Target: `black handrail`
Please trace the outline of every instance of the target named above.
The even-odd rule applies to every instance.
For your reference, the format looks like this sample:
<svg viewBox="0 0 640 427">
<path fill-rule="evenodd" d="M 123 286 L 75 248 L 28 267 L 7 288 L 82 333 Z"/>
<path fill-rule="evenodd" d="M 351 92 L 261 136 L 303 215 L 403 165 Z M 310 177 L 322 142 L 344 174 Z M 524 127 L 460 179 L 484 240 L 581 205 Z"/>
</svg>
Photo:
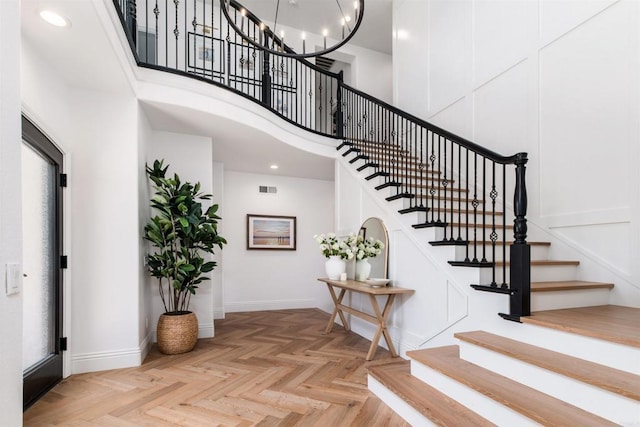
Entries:
<svg viewBox="0 0 640 427">
<path fill-rule="evenodd" d="M 404 214 L 418 212 L 419 221 L 414 228 L 434 228 L 442 230 L 433 245 L 465 245 L 464 258 L 449 262 L 454 266 L 481 267 L 481 283 L 472 286 L 478 290 L 510 294 L 510 313 L 500 315 L 513 321 L 530 314 L 530 248 L 526 240 L 527 226 L 526 221 L 527 199 L 525 181 L 527 153 L 504 156 L 410 114 L 344 83 L 342 73 L 332 73 L 308 61 L 265 51 L 243 40 L 223 18 L 225 13 L 210 3 L 193 0 L 137 0 L 113 0 L 128 41 L 138 66 L 187 76 L 224 88 L 261 105 L 290 123 L 314 133 L 342 140 L 343 157 L 354 155 L 350 160 L 361 171 L 370 171 L 366 179 L 380 179 L 377 189 L 391 192 L 388 201 L 402 200 Z M 260 18 L 246 10 L 247 35 L 263 38 L 264 45 L 274 41 L 288 53 L 294 52 L 268 28 L 259 30 Z M 507 242 L 506 202 L 508 189 L 506 166 L 515 166 L 514 201 L 514 243 Z M 233 13 L 239 13 L 239 2 L 232 0 Z M 511 245 L 508 265 L 506 245 Z M 138 37 L 138 21 L 144 30 Z"/>
<path fill-rule="evenodd" d="M 503 156 L 487 148 L 472 142 L 451 132 L 430 123 L 396 107 L 348 85 L 343 83 L 341 86 L 345 89 L 356 94 L 361 97 L 384 108 L 408 121 L 412 122 L 459 144 L 473 151 L 501 164 L 515 164 L 517 160 L 523 156 L 527 157 L 527 153 L 520 153 L 510 156 Z"/>
</svg>

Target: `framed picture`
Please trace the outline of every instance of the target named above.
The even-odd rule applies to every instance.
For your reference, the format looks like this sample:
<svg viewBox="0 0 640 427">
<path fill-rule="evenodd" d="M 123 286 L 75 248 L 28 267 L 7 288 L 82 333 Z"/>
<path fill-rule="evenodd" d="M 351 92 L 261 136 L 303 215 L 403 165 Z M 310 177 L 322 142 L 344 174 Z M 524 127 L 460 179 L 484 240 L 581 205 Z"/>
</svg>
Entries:
<svg viewBox="0 0 640 427">
<path fill-rule="evenodd" d="M 274 250 L 296 250 L 296 217 L 286 216 L 276 216 L 247 214 L 247 250 L 259 249 Z"/>
<path fill-rule="evenodd" d="M 210 76 L 224 73 L 224 61 L 221 60 L 224 58 L 224 48 L 221 39 L 216 38 L 190 32 L 188 35 L 187 47 L 188 55 L 188 71 L 192 73 L 201 74 Z"/>
<path fill-rule="evenodd" d="M 289 115 L 288 114 L 288 109 L 287 94 L 285 93 L 279 93 L 276 95 L 276 99 L 275 108 L 277 112 L 285 116 Z"/>
<path fill-rule="evenodd" d="M 254 60 L 251 56 L 245 57 L 244 56 L 239 59 L 239 62 L 238 67 L 242 70 L 253 72 L 255 72 L 255 62 Z"/>
</svg>

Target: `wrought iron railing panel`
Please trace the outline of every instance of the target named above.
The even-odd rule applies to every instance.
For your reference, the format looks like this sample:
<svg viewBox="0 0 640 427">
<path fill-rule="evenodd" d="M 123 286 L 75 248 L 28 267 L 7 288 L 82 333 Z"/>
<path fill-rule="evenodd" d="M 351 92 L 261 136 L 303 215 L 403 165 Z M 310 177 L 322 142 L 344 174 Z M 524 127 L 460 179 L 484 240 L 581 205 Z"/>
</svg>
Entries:
<svg viewBox="0 0 640 427">
<path fill-rule="evenodd" d="M 249 43 L 233 31 L 216 1 L 178 0 L 114 0 L 136 59 L 141 66 L 168 71 L 203 80 L 228 89 L 256 102 L 288 121 L 309 131 L 342 139 L 348 148 L 344 154 L 357 152 L 352 162 L 365 159 L 359 169 L 372 171 L 367 178 L 380 177 L 379 189 L 391 188 L 393 193 L 387 200 L 403 199 L 403 213 L 421 212 L 421 221 L 415 228 L 438 227 L 440 238 L 433 245 L 458 245 L 465 251 L 452 265 L 482 268 L 481 283 L 473 284 L 475 288 L 511 294 L 511 313 L 503 317 L 516 319 L 529 314 L 530 262 L 529 246 L 526 241 L 526 189 L 524 181 L 526 154 L 503 156 L 407 113 L 344 84 L 342 74 L 331 73 L 303 59 L 269 53 Z M 261 45 L 278 46 L 286 52 L 293 52 L 269 30 L 260 30 L 260 20 L 248 11 L 245 19 L 241 19 L 242 30 Z M 513 227 L 506 220 L 507 198 L 514 201 Z M 239 10 L 233 8 L 227 12 L 237 17 Z M 515 169 L 515 180 L 507 179 L 513 174 L 506 169 Z"/>
</svg>

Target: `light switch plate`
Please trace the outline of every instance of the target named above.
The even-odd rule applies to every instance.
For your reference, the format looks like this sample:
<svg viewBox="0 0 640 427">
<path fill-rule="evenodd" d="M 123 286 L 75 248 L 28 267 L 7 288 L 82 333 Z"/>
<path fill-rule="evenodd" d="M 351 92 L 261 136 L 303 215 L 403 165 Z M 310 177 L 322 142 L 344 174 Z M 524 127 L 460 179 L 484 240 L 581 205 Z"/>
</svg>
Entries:
<svg viewBox="0 0 640 427">
<path fill-rule="evenodd" d="M 6 295 L 12 295 L 20 293 L 22 282 L 22 277 L 21 264 L 17 263 L 6 263 Z"/>
</svg>

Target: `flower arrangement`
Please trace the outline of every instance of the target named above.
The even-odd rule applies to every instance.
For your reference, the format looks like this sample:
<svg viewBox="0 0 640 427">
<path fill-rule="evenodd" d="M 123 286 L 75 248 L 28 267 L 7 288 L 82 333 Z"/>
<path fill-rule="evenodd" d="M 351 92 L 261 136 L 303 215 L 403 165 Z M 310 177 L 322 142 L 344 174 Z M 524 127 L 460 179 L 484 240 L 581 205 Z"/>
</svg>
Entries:
<svg viewBox="0 0 640 427">
<path fill-rule="evenodd" d="M 382 249 L 384 248 L 384 244 L 379 240 L 377 240 L 372 237 L 365 239 L 361 236 L 358 236 L 355 242 L 355 245 L 353 249 L 357 260 L 375 257 L 380 254 Z"/>
<path fill-rule="evenodd" d="M 354 247 L 357 239 L 354 233 L 349 234 L 344 240 L 339 240 L 335 233 L 329 233 L 316 235 L 313 237 L 319 245 L 322 253 L 326 258 L 333 256 L 338 256 L 344 260 L 350 260 L 354 258 Z"/>
</svg>

